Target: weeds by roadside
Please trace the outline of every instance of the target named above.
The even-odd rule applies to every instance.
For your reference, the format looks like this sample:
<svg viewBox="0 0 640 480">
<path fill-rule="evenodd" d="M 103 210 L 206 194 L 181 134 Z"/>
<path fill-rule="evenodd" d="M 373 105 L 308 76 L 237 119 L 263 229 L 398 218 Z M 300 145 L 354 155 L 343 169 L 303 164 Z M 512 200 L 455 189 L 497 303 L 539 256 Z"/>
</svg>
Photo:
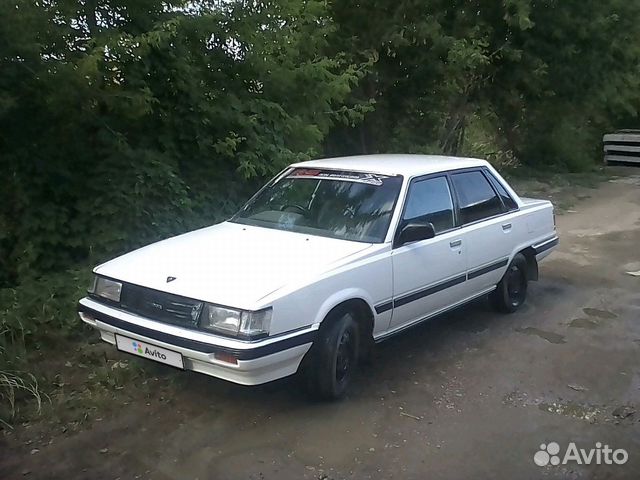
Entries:
<svg viewBox="0 0 640 480">
<path fill-rule="evenodd" d="M 33 374 L 24 372 L 0 371 L 0 401 L 4 404 L 8 404 L 8 417 L 11 421 L 15 417 L 16 411 L 16 400 L 20 398 L 19 394 L 24 392 L 36 402 L 36 409 L 38 414 L 41 413 L 43 397 L 48 398 L 48 396 L 40 391 L 38 381 Z M 0 416 L 0 423 L 11 428 L 11 425 Z"/>
<path fill-rule="evenodd" d="M 97 333 L 79 320 L 77 313 L 77 301 L 84 295 L 91 276 L 90 268 L 80 268 L 27 280 L 13 288 L 0 289 L 0 430 L 10 430 L 18 424 L 42 423 L 55 430 L 60 429 L 64 432 L 78 428 L 87 421 L 97 418 L 131 400 L 131 395 L 146 395 L 149 381 L 170 384 L 162 378 L 167 370 L 118 352 L 113 346 L 102 343 Z"/>
<path fill-rule="evenodd" d="M 19 424 L 22 431 L 29 430 L 31 435 L 42 431 L 46 437 L 77 431 L 135 401 L 173 388 L 173 377 L 167 374 L 171 369 L 162 365 L 155 365 L 117 351 L 112 345 L 102 343 L 96 333 L 89 331 L 83 336 L 72 339 L 60 337 L 56 351 L 45 349 L 30 353 L 28 366 L 33 373 L 23 373 L 21 377 L 37 382 L 35 391 L 15 391 L 15 407 L 12 411 L 9 403 L 3 406 L 0 427 L 13 432 Z M 169 392 L 164 395 L 170 397 Z"/>
<path fill-rule="evenodd" d="M 75 310 L 76 302 L 88 281 L 89 273 L 82 268 L 26 280 L 14 288 L 5 288 L 0 290 L 0 423 L 8 427 L 25 416 L 38 415 L 42 410 L 44 403 L 49 401 L 45 372 L 48 367 L 47 362 L 38 360 L 43 352 L 54 353 L 65 339 L 76 337 L 84 330 L 77 318 Z"/>
</svg>

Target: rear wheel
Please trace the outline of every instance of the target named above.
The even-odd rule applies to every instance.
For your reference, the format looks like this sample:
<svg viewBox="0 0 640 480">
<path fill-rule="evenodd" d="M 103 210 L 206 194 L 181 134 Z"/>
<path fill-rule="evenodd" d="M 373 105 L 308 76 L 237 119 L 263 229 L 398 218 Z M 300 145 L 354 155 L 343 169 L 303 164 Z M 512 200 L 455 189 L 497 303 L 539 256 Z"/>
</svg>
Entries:
<svg viewBox="0 0 640 480">
<path fill-rule="evenodd" d="M 354 372 L 357 362 L 360 342 L 358 326 L 351 312 L 344 312 L 336 319 L 326 319 L 330 322 L 326 328 L 321 328 L 319 334 L 310 351 L 310 359 L 306 362 L 304 374 L 308 390 L 315 396 L 322 399 L 336 399 L 342 397 L 346 392 Z"/>
<path fill-rule="evenodd" d="M 512 313 L 519 309 L 526 299 L 528 282 L 527 275 L 527 262 L 525 257 L 520 253 L 515 256 L 497 287 L 490 295 L 490 300 L 493 307 L 497 310 L 504 313 Z"/>
</svg>

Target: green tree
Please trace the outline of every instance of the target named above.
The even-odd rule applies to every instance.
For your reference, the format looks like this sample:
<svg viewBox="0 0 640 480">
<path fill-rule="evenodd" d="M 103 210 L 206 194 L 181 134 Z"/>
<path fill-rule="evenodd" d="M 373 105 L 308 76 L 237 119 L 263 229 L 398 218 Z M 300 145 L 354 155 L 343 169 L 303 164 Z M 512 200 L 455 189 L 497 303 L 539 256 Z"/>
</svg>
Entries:
<svg viewBox="0 0 640 480">
<path fill-rule="evenodd" d="M 5 284 L 25 276 L 117 252 L 201 225 L 210 224 L 233 211 L 257 184 L 290 162 L 319 154 L 324 137 L 332 124 L 355 115 L 343 102 L 361 75 L 361 68 L 347 63 L 341 55 L 326 56 L 327 38 L 334 28 L 322 1 L 211 2 L 207 3 L 111 0 L 78 2 L 66 0 L 41 4 L 25 0 L 2 3 L 0 67 L 3 73 L 0 85 L 0 164 L 7 180 L 0 208 L 3 235 L 0 239 Z"/>
<path fill-rule="evenodd" d="M 504 96 L 499 88 L 492 92 L 491 102 L 501 121 L 501 129 L 514 152 L 524 161 L 533 165 L 564 166 L 573 170 L 587 168 L 602 157 L 601 140 L 603 134 L 615 128 L 636 126 L 640 100 L 639 77 L 640 55 L 640 4 L 618 0 L 598 1 L 569 1 L 547 0 L 530 2 L 528 15 L 531 26 L 512 39 L 513 47 L 521 52 L 520 57 L 502 67 L 496 79 L 497 86 L 506 88 L 509 94 Z"/>
<path fill-rule="evenodd" d="M 355 60 L 366 54 L 377 61 L 352 93 L 352 101 L 375 103 L 375 110 L 367 113 L 363 122 L 355 127 L 337 127 L 329 137 L 328 150 L 339 153 L 400 151 L 456 154 L 475 153 L 465 142 L 465 131 L 471 120 L 482 125 L 481 135 L 496 148 L 511 151 L 520 161 L 534 165 L 542 164 L 574 169 L 589 168 L 600 155 L 601 134 L 615 127 L 630 126 L 637 122 L 638 107 L 640 4 L 616 0 L 579 2 L 552 0 L 507 0 L 500 2 L 481 0 L 463 0 L 426 2 L 417 0 L 375 0 L 365 3 L 331 2 L 331 9 L 337 28 L 332 44 Z"/>
</svg>

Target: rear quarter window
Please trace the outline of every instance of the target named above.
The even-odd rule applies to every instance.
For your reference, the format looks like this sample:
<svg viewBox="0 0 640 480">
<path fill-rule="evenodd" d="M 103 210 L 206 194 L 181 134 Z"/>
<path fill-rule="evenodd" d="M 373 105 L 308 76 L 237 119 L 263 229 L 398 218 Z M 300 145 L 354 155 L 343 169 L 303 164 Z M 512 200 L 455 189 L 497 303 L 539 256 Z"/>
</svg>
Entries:
<svg viewBox="0 0 640 480">
<path fill-rule="evenodd" d="M 485 173 L 488 177 L 501 199 L 507 211 L 517 210 L 518 206 L 514 199 L 509 195 L 502 183 L 498 181 L 496 177 L 486 170 Z"/>
</svg>

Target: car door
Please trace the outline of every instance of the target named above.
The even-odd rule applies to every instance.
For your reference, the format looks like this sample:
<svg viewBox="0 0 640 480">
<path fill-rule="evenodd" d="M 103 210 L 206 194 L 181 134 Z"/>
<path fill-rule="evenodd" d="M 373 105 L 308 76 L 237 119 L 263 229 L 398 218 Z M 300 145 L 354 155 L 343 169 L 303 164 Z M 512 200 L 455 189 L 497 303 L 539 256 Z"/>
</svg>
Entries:
<svg viewBox="0 0 640 480">
<path fill-rule="evenodd" d="M 455 224 L 455 210 L 450 185 L 446 173 L 411 180 L 396 235 L 410 221 L 421 220 L 433 223 L 436 237 L 403 245 L 394 244 L 392 252 L 393 280 L 393 311 L 390 327 L 393 330 L 420 320 L 460 300 L 466 273 L 466 247 L 465 242 Z"/>
<path fill-rule="evenodd" d="M 506 269 L 513 246 L 514 224 L 507 213 L 514 206 L 517 210 L 517 205 L 505 205 L 505 201 L 498 194 L 491 182 L 481 168 L 452 173 L 450 177 L 458 205 L 458 218 L 466 240 L 467 250 L 467 290 L 470 295 L 479 293 L 492 287 L 499 282 Z"/>
</svg>

